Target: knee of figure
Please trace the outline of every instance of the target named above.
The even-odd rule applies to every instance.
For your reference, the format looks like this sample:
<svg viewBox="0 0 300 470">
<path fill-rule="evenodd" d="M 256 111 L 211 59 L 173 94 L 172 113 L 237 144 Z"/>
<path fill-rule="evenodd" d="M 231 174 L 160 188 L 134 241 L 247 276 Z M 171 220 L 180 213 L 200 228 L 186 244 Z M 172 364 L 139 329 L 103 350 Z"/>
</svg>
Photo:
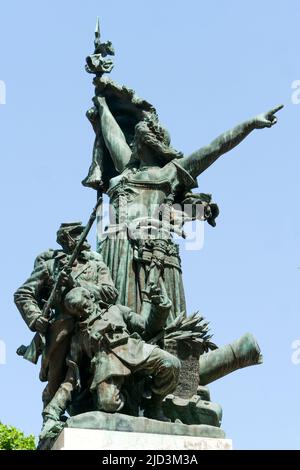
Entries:
<svg viewBox="0 0 300 470">
<path fill-rule="evenodd" d="M 179 359 L 175 356 L 174 356 L 169 353 L 165 351 L 164 350 L 164 354 L 162 358 L 162 364 L 161 364 L 164 369 L 168 370 L 172 369 L 174 372 L 179 373 L 181 367 L 181 363 Z"/>
<path fill-rule="evenodd" d="M 181 361 L 175 356 L 174 356 L 172 361 L 172 365 L 174 370 L 179 373 L 181 368 Z"/>
<path fill-rule="evenodd" d="M 173 357 L 166 360 L 164 362 L 165 369 L 173 373 L 176 377 L 179 375 L 181 367 L 181 363 L 179 359 L 177 357 L 173 356 Z"/>
<path fill-rule="evenodd" d="M 181 367 L 181 362 L 178 358 L 174 356 L 173 363 L 173 373 L 176 381 L 178 381 Z"/>
</svg>

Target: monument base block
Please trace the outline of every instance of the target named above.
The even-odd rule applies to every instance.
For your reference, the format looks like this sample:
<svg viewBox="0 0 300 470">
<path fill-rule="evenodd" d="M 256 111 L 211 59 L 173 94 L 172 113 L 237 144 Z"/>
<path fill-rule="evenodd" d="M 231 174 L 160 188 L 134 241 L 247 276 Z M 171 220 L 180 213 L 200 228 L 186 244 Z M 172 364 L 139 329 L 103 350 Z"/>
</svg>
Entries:
<svg viewBox="0 0 300 470">
<path fill-rule="evenodd" d="M 232 443 L 231 439 L 211 438 L 174 435 L 165 435 L 145 433 L 125 432 L 117 431 L 65 428 L 61 433 L 51 449 L 54 450 L 142 450 L 232 450 Z"/>
<path fill-rule="evenodd" d="M 98 412 L 89 412 L 68 419 L 66 425 L 54 442 L 48 448 L 55 450 L 156 450 L 232 450 L 232 441 L 225 438 L 224 430 L 208 425 L 185 425 L 179 422 L 171 423 L 158 421 L 142 417 L 135 417 L 119 414 L 113 414 Z"/>
</svg>

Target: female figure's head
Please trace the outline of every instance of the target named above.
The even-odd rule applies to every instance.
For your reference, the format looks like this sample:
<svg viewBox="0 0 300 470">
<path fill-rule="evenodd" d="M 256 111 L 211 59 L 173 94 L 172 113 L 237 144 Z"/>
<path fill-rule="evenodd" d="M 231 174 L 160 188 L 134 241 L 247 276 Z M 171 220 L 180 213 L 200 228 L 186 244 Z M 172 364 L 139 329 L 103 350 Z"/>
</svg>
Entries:
<svg viewBox="0 0 300 470">
<path fill-rule="evenodd" d="M 135 127 L 135 132 L 132 147 L 132 156 L 129 163 L 130 166 L 143 164 L 148 165 L 154 165 L 163 166 L 175 158 L 181 158 L 182 154 L 174 149 L 170 146 L 170 136 L 168 131 L 159 124 L 158 120 L 151 116 L 138 123 Z"/>
</svg>

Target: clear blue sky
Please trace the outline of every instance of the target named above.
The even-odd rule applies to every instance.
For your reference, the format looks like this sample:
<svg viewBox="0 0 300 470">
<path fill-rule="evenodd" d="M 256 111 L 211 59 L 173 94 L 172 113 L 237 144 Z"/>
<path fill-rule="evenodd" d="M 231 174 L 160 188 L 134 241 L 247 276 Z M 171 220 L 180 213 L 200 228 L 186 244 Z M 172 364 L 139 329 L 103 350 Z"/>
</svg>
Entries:
<svg viewBox="0 0 300 470">
<path fill-rule="evenodd" d="M 100 15 L 103 38 L 112 40 L 116 50 L 115 65 L 112 78 L 133 88 L 156 106 L 161 119 L 171 132 L 173 145 L 186 154 L 205 144 L 230 127 L 281 102 L 285 104 L 276 127 L 255 132 L 237 148 L 218 161 L 199 178 L 200 191 L 212 193 L 221 210 L 216 229 L 206 226 L 204 247 L 198 252 L 182 252 L 188 311 L 200 310 L 211 323 L 215 341 L 220 345 L 230 342 L 249 330 L 256 336 L 264 354 L 264 364 L 237 372 L 210 386 L 212 399 L 222 404 L 224 412 L 223 427 L 237 449 L 277 449 L 300 448 L 300 366 L 292 363 L 292 342 L 300 338 L 300 292 L 299 143 L 300 105 L 291 104 L 292 82 L 300 78 L 300 3 L 295 0 L 281 2 L 268 0 L 236 1 L 165 0 L 87 1 L 12 1 L 1 4 L 0 25 L 0 79 L 6 83 L 6 105 L 0 105 L 1 203 L 1 304 L 0 337 L 7 345 L 7 364 L 0 366 L 0 420 L 37 435 L 40 428 L 41 396 L 42 385 L 38 380 L 38 369 L 15 355 L 16 346 L 30 341 L 31 336 L 13 303 L 12 294 L 30 273 L 34 257 L 40 252 L 55 245 L 55 232 L 61 222 L 67 220 L 86 220 L 95 200 L 94 192 L 80 185 L 89 165 L 94 133 L 84 115 L 93 95 L 91 77 L 83 71 L 85 58 L 92 50 L 93 33 L 96 15 Z"/>
</svg>

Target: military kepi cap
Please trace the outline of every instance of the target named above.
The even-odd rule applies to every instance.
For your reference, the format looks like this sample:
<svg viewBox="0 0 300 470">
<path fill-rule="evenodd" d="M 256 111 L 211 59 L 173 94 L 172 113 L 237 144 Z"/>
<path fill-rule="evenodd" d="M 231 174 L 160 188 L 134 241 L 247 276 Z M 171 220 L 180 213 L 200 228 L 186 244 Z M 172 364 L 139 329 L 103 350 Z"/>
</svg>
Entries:
<svg viewBox="0 0 300 470">
<path fill-rule="evenodd" d="M 81 233 L 85 228 L 82 224 L 82 222 L 64 222 L 66 223 L 61 223 L 61 224 L 58 231 L 64 231 Z"/>
<path fill-rule="evenodd" d="M 57 232 L 57 240 L 59 240 L 63 235 L 63 234 L 67 232 L 71 234 L 79 234 L 83 232 L 86 226 L 82 225 L 82 222 L 64 222 L 66 223 L 61 223 L 61 224 Z"/>
</svg>

